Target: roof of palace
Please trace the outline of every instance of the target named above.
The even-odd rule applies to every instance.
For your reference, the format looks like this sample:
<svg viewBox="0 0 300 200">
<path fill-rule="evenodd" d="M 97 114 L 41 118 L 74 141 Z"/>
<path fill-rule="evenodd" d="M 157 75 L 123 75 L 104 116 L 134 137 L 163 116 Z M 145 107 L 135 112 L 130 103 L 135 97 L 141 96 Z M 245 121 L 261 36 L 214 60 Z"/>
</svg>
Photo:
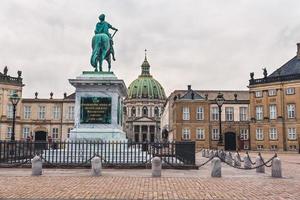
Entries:
<svg viewBox="0 0 300 200">
<path fill-rule="evenodd" d="M 129 85 L 128 90 L 128 95 L 127 99 L 154 99 L 165 100 L 166 96 L 163 88 L 159 82 L 153 78 L 151 74 L 150 73 L 150 66 L 146 56 L 145 54 L 145 58 L 143 63 L 141 66 L 142 71 L 138 78 L 136 79 Z"/>
<path fill-rule="evenodd" d="M 296 56 L 295 56 L 287 62 L 272 73 L 268 76 L 265 70 L 264 78 L 260 78 L 256 79 L 253 78 L 254 74 L 251 75 L 253 75 L 249 81 L 249 86 L 254 85 L 268 83 L 276 82 L 289 81 L 296 80 L 300 80 L 300 44 L 298 44 L 298 51 Z"/>
<path fill-rule="evenodd" d="M 3 73 L 0 72 L 0 83 L 5 84 L 20 86 L 23 86 L 21 75 L 21 73 L 22 72 L 18 71 L 18 77 L 14 77 L 10 76 L 7 74 L 8 69 L 6 66 Z"/>
</svg>

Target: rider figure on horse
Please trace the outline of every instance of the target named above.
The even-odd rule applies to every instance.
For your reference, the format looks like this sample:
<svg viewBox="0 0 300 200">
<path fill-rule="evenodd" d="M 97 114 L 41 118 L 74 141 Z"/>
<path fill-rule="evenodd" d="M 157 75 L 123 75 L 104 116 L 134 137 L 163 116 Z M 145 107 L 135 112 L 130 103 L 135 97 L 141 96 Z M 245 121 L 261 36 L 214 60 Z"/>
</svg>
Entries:
<svg viewBox="0 0 300 200">
<path fill-rule="evenodd" d="M 97 34 L 103 33 L 107 35 L 110 39 L 110 52 L 112 55 L 113 60 L 115 61 L 115 58 L 113 46 L 113 42 L 111 34 L 109 33 L 109 29 L 113 29 L 112 30 L 118 31 L 118 29 L 113 27 L 112 25 L 105 21 L 105 15 L 103 14 L 102 13 L 99 17 L 100 22 L 97 23 L 96 26 L 94 33 Z"/>
</svg>

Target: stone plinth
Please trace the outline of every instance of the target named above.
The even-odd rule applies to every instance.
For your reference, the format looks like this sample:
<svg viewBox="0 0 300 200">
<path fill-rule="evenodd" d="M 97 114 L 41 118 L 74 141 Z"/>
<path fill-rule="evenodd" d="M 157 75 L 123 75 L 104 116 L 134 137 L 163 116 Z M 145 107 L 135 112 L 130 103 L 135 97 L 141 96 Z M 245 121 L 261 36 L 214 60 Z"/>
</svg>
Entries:
<svg viewBox="0 0 300 200">
<path fill-rule="evenodd" d="M 92 72 L 88 71 L 83 73 L 75 79 L 69 79 L 69 82 L 76 88 L 75 93 L 75 105 L 74 114 L 75 128 L 71 130 L 70 140 L 85 140 L 126 141 L 126 135 L 122 130 L 122 115 L 123 99 L 127 94 L 127 90 L 124 81 L 117 78 L 113 72 Z"/>
</svg>

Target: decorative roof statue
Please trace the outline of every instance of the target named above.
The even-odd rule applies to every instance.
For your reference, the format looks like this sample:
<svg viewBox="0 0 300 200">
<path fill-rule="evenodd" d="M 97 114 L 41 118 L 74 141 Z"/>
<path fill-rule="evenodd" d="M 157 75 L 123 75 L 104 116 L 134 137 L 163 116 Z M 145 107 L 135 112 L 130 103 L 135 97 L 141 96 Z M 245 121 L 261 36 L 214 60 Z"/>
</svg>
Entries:
<svg viewBox="0 0 300 200">
<path fill-rule="evenodd" d="M 8 69 L 8 68 L 9 67 L 5 66 L 3 71 L 4 75 L 7 75 Z"/>
<path fill-rule="evenodd" d="M 91 65 L 95 68 L 95 72 L 97 72 L 99 66 L 99 71 L 102 71 L 102 64 L 103 60 L 106 60 L 108 64 L 108 71 L 110 71 L 111 67 L 111 56 L 115 62 L 115 58 L 113 46 L 113 38 L 116 33 L 118 29 L 113 27 L 112 25 L 105 21 L 105 15 L 101 14 L 99 17 L 100 22 L 97 23 L 96 26 L 94 33 L 95 33 L 92 40 L 92 50 L 93 48 L 92 55 L 90 61 Z M 109 28 L 115 31 L 112 36 L 109 32 Z"/>
</svg>

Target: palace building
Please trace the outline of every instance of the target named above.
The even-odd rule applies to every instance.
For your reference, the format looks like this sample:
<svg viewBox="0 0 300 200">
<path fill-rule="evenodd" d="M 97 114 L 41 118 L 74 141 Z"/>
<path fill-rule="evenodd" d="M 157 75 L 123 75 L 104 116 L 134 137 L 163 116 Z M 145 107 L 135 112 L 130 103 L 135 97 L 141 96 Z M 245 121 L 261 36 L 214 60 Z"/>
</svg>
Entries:
<svg viewBox="0 0 300 200">
<path fill-rule="evenodd" d="M 300 99 L 300 45 L 298 42 L 297 47 L 297 54 L 289 61 L 268 76 L 266 68 L 264 71 L 264 77 L 256 79 L 254 77 L 254 73 L 250 74 L 251 78 L 249 82 L 250 102 L 250 116 L 251 120 L 250 123 L 251 143 L 252 149 L 256 149 L 261 150 L 265 149 L 278 150 L 296 150 L 300 145 Z"/>
<path fill-rule="evenodd" d="M 168 98 L 162 116 L 162 122 L 161 127 L 163 134 L 168 134 L 169 140 L 182 141 L 196 141 L 196 149 L 203 148 L 216 148 L 219 140 L 219 109 L 216 103 L 215 98 L 218 96 L 219 92 L 223 94 L 225 100 L 222 109 L 221 117 L 222 127 L 222 134 L 225 147 L 226 150 L 245 149 L 250 149 L 249 126 L 249 95 L 248 91 L 222 91 L 200 90 L 193 90 L 190 85 L 189 85 L 187 90 L 175 90 Z"/>
<path fill-rule="evenodd" d="M 141 67 L 141 74 L 129 85 L 128 90 L 128 95 L 124 102 L 124 123 L 123 128 L 126 133 L 129 140 L 137 142 L 148 141 L 152 142 L 161 140 L 160 120 L 163 107 L 166 97 L 164 90 L 160 83 L 151 76 L 150 71 L 150 66 L 145 55 L 144 61 Z"/>
<path fill-rule="evenodd" d="M 63 98 L 57 99 L 53 99 L 53 93 L 50 93 L 50 98 L 39 98 L 37 91 L 34 98 L 22 98 L 22 90 L 24 85 L 21 76 L 21 71 L 18 71 L 18 77 L 13 77 L 8 75 L 8 69 L 6 66 L 3 73 L 0 73 L 0 117 L 1 121 L 0 126 L 0 140 L 10 140 L 12 131 L 13 106 L 10 102 L 9 97 L 15 93 L 21 98 L 17 105 L 16 112 L 15 139 L 18 140 L 25 140 L 27 139 L 44 141 L 49 140 L 55 141 L 56 140 L 65 140 L 69 136 L 68 134 L 74 126 L 74 105 L 75 99 L 74 94 L 67 96 L 65 93 Z"/>
</svg>

